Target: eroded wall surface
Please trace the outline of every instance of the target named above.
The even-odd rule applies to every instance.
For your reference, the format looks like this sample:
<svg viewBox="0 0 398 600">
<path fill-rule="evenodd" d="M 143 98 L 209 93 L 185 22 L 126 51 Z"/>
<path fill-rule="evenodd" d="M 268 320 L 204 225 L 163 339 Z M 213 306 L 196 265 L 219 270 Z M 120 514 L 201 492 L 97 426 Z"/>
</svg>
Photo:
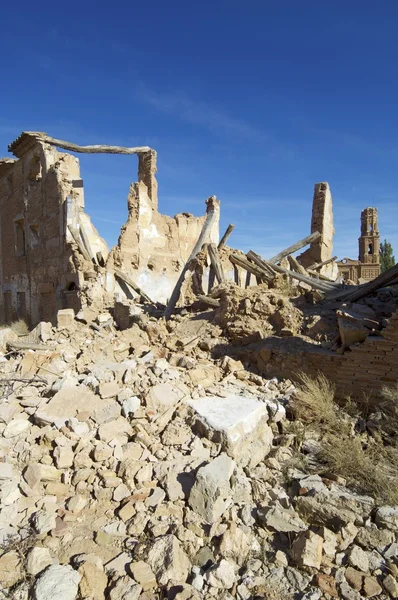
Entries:
<svg viewBox="0 0 398 600">
<path fill-rule="evenodd" d="M 330 260 L 333 256 L 334 221 L 331 190 L 327 182 L 315 183 L 313 200 L 311 226 L 311 233 L 319 232 L 322 236 L 310 245 L 309 249 L 307 250 L 298 257 L 299 262 L 306 268 L 310 267 L 313 263 L 318 263 Z M 335 262 L 321 267 L 320 272 L 332 279 L 336 279 L 338 272 Z"/>
<path fill-rule="evenodd" d="M 122 228 L 118 243 L 109 254 L 105 241 L 99 235 L 84 209 L 84 191 L 78 159 L 73 155 L 61 152 L 45 141 L 46 135 L 36 132 L 25 132 L 8 147 L 17 158 L 0 159 L 0 320 L 6 323 L 21 317 L 33 325 L 41 320 L 54 322 L 59 309 L 72 307 L 76 311 L 87 305 L 112 305 L 114 301 L 133 296 L 131 290 L 114 277 L 114 268 L 119 269 L 133 280 L 154 301 L 166 302 L 199 236 L 205 217 L 196 218 L 187 213 L 169 217 L 158 213 L 158 187 L 156 179 L 156 152 L 152 150 L 138 153 L 138 182 L 131 185 L 128 197 L 128 220 Z M 218 243 L 219 229 L 217 218 L 208 241 Z"/>
<path fill-rule="evenodd" d="M 179 214 L 173 217 L 162 215 L 158 212 L 157 185 L 155 177 L 156 169 L 156 153 L 153 151 L 139 160 L 139 173 L 140 181 L 131 185 L 128 197 L 128 220 L 122 228 L 117 246 L 113 248 L 107 263 L 107 268 L 111 272 L 114 267 L 120 269 L 132 278 L 143 291 L 153 300 L 165 303 L 169 299 L 183 267 L 188 259 L 201 231 L 205 217 L 195 217 L 188 213 Z M 210 233 L 209 242 L 218 243 L 219 235 L 219 214 Z M 112 278 L 108 278 L 108 291 L 111 292 L 114 284 Z M 124 294 L 123 290 L 116 285 L 114 289 L 117 294 Z"/>
<path fill-rule="evenodd" d="M 54 147 L 38 141 L 25 133 L 9 146 L 18 160 L 6 159 L 0 162 L 0 244 L 1 248 L 0 267 L 1 283 L 0 306 L 0 317 L 3 323 L 22 318 L 34 325 L 41 320 L 54 322 L 57 310 L 70 306 L 77 310 L 80 305 L 79 292 L 84 282 L 84 272 L 89 267 L 79 253 L 75 252 L 67 224 L 79 229 L 79 217 L 84 214 L 84 195 L 78 160 L 72 155 L 58 152 Z M 100 239 L 87 217 L 87 230 Z M 103 248 L 102 241 L 98 241 L 99 246 Z"/>
<path fill-rule="evenodd" d="M 303 372 L 311 376 L 315 376 L 320 372 L 335 384 L 337 393 L 341 397 L 360 397 L 367 394 L 376 394 L 385 386 L 390 387 L 398 384 L 398 311 L 392 315 L 386 328 L 382 331 L 380 336 L 370 336 L 361 344 L 353 347 L 342 355 L 329 351 L 314 347 L 310 344 L 302 342 L 295 347 L 293 342 L 288 345 L 281 340 L 273 338 L 264 341 L 252 352 L 252 359 L 263 373 L 269 375 L 297 379 L 298 373 Z"/>
</svg>

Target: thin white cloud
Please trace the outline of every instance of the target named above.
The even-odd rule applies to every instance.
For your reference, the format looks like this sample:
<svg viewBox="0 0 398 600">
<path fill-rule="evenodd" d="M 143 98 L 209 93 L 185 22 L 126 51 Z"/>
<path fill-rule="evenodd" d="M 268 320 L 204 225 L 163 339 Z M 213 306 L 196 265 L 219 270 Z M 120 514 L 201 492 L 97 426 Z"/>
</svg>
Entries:
<svg viewBox="0 0 398 600">
<path fill-rule="evenodd" d="M 228 133 L 232 134 L 261 143 L 273 141 L 271 137 L 260 129 L 239 118 L 235 118 L 226 111 L 210 104 L 194 100 L 182 91 L 177 91 L 169 93 L 161 93 L 151 89 L 142 82 L 137 86 L 136 93 L 137 97 L 161 112 L 176 115 L 183 120 L 195 124 L 205 127 L 211 130 L 223 130 Z"/>
</svg>

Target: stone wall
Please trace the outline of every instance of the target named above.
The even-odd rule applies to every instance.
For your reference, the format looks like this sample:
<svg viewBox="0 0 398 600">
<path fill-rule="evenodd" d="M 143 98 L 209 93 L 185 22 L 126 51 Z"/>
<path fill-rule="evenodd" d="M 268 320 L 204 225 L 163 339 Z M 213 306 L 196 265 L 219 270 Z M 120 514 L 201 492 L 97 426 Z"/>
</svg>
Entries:
<svg viewBox="0 0 398 600">
<path fill-rule="evenodd" d="M 122 228 L 117 246 L 112 249 L 107 265 L 109 271 L 116 267 L 131 277 L 142 290 L 153 300 L 165 303 L 170 296 L 182 269 L 195 245 L 201 231 L 206 216 L 195 217 L 188 213 L 179 214 L 173 217 L 162 215 L 157 211 L 157 200 L 150 197 L 148 187 L 144 181 L 140 181 L 131 185 L 128 200 L 128 220 Z M 219 214 L 211 232 L 209 241 L 218 243 L 219 237 Z M 123 290 L 117 286 L 115 292 L 124 295 Z M 152 193 L 157 186 L 152 184 Z M 108 285 L 113 286 L 111 277 Z"/>
<path fill-rule="evenodd" d="M 105 252 L 106 246 L 93 227 L 88 216 L 84 214 L 84 194 L 78 160 L 72 155 L 58 152 L 54 147 L 39 141 L 29 134 L 23 134 L 9 146 L 18 160 L 0 159 L 0 290 L 0 322 L 8 322 L 22 318 L 34 325 L 41 320 L 54 322 L 57 310 L 71 306 L 78 310 L 80 303 L 78 291 L 84 286 L 85 271 L 93 269 L 74 248 L 68 225 L 78 229 L 80 217 L 85 217 L 87 235 L 97 241 L 97 247 Z"/>
<path fill-rule="evenodd" d="M 365 394 L 376 394 L 384 386 L 390 386 L 398 384 L 398 311 L 391 318 L 386 328 L 382 331 L 380 336 L 371 336 L 362 344 L 353 347 L 341 355 L 315 347 L 301 340 L 293 340 L 289 342 L 282 339 L 272 338 L 262 341 L 251 354 L 251 360 L 256 363 L 261 372 L 268 375 L 297 379 L 297 373 L 301 371 L 311 376 L 315 376 L 320 372 L 333 382 L 340 397 L 359 397 Z"/>
<path fill-rule="evenodd" d="M 299 262 L 306 268 L 311 266 L 312 264 L 326 261 L 332 258 L 333 254 L 334 218 L 333 219 L 332 196 L 328 182 L 315 183 L 313 200 L 311 226 L 311 233 L 319 232 L 322 236 L 310 245 L 309 249 L 307 250 L 298 257 Z M 321 268 L 320 272 L 334 280 L 337 276 L 337 268 L 335 263 L 330 263 Z"/>
<path fill-rule="evenodd" d="M 84 211 L 84 192 L 78 159 L 70 154 L 58 152 L 45 135 L 39 132 L 24 132 L 8 148 L 18 159 L 0 159 L 0 322 L 8 322 L 22 317 L 33 325 L 42 320 L 54 322 L 59 309 L 71 307 L 76 311 L 87 305 L 110 305 L 131 295 L 127 286 L 121 287 L 114 277 L 114 269 L 118 268 L 128 275 L 155 301 L 166 302 L 170 296 L 182 268 L 189 256 L 199 236 L 205 217 L 196 218 L 187 213 L 171 217 L 159 214 L 156 174 L 156 152 L 152 150 L 138 152 L 138 182 L 131 185 L 128 197 L 128 220 L 122 228 L 117 246 L 109 254 L 107 246 L 92 224 L 89 216 Z M 208 241 L 218 242 L 219 228 L 217 219 Z"/>
</svg>

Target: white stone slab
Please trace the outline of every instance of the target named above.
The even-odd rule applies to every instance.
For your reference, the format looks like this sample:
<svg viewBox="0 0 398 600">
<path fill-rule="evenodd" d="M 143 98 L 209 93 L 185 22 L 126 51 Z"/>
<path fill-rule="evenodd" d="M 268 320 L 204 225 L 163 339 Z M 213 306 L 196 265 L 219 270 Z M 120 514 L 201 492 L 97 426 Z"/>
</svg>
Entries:
<svg viewBox="0 0 398 600">
<path fill-rule="evenodd" d="M 225 398 L 215 397 L 204 397 L 197 400 L 188 401 L 188 405 L 193 409 L 197 416 L 196 429 L 213 441 L 221 443 L 227 453 L 234 458 L 242 465 L 249 464 L 253 466 L 262 460 L 269 451 L 272 441 L 272 432 L 268 424 L 268 412 L 266 404 L 254 398 L 235 395 L 231 395 Z"/>
</svg>

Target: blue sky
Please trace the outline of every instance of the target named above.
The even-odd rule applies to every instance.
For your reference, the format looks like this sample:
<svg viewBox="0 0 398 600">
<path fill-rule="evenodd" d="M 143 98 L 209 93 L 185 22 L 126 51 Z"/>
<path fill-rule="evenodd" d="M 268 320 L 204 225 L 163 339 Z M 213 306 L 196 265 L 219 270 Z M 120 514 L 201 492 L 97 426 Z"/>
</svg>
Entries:
<svg viewBox="0 0 398 600">
<path fill-rule="evenodd" d="M 215 193 L 222 201 L 222 229 L 232 222 L 237 226 L 229 243 L 246 251 L 251 248 L 267 257 L 309 233 L 314 182 L 329 181 L 333 195 L 336 231 L 335 255 L 357 258 L 360 211 L 367 206 L 378 206 L 380 235 L 392 242 L 398 256 L 398 157 L 397 124 L 398 3 L 394 0 L 371 1 L 267 0 L 228 0 L 127 2 L 81 1 L 32 3 L 24 1 L 1 6 L 0 45 L 2 57 L 0 107 L 0 155 L 7 155 L 7 144 L 23 130 L 42 130 L 56 137 L 84 144 L 150 145 L 158 151 L 159 210 L 170 215 L 184 211 L 202 215 L 205 198 Z M 136 181 L 137 157 L 79 155 L 85 187 L 86 209 L 108 244 L 114 244 L 127 215 L 126 199 L 130 182 Z"/>
</svg>

